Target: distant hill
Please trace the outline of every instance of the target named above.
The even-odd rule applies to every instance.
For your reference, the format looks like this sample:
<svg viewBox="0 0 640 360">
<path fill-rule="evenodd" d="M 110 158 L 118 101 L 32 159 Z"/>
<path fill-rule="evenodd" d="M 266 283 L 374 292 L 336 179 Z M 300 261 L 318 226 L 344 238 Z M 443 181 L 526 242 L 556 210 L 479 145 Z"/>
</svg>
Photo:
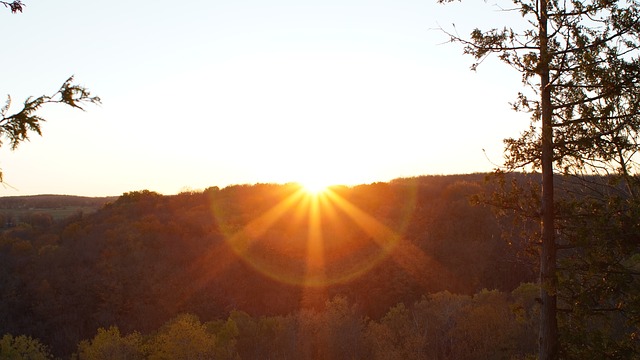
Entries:
<svg viewBox="0 0 640 360">
<path fill-rule="evenodd" d="M 19 221 L 23 221 L 35 214 L 41 215 L 48 214 L 54 220 L 60 220 L 79 213 L 86 214 L 95 212 L 101 208 L 106 204 L 115 201 L 119 197 L 88 197 L 68 195 L 48 195 L 18 196 L 0 197 L 0 226 L 5 226 Z"/>
<path fill-rule="evenodd" d="M 42 195 L 22 196 L 16 196 L 0 197 L 0 209 L 53 209 L 65 207 L 70 207 L 74 206 L 79 207 L 93 207 L 98 208 L 109 202 L 115 201 L 119 197 L 88 197 L 68 195 L 57 195 L 46 194 Z"/>
</svg>

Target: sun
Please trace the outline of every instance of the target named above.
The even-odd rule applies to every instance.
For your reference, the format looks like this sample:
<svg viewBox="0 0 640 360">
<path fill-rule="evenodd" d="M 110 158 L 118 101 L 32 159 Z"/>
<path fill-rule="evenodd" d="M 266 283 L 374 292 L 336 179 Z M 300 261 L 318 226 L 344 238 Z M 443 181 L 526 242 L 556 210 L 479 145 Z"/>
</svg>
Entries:
<svg viewBox="0 0 640 360">
<path fill-rule="evenodd" d="M 311 195 L 319 195 L 326 192 L 331 185 L 330 184 L 319 179 L 315 180 L 311 179 L 300 183 L 305 192 Z"/>
<path fill-rule="evenodd" d="M 341 170 L 330 166 L 330 159 L 323 159 L 316 154 L 312 154 L 296 168 L 297 172 L 290 177 L 296 183 L 300 186 L 301 191 L 309 195 L 319 196 L 327 194 L 331 188 L 342 184 L 340 178 Z"/>
</svg>

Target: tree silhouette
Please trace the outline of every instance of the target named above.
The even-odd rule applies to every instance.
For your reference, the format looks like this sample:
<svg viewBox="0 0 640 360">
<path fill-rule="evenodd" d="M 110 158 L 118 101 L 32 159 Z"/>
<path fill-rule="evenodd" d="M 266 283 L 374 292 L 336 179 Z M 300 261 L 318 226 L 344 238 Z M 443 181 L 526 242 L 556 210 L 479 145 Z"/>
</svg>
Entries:
<svg viewBox="0 0 640 360">
<path fill-rule="evenodd" d="M 10 2 L 0 1 L 1 4 L 10 9 L 12 13 L 22 12 L 25 5 L 19 0 L 15 0 L 17 1 Z"/>
<path fill-rule="evenodd" d="M 102 102 L 98 96 L 92 96 L 90 92 L 84 87 L 73 83 L 74 78 L 71 75 L 56 92 L 51 95 L 43 95 L 36 97 L 29 97 L 24 101 L 22 109 L 14 113 L 9 113 L 12 102 L 11 96 L 7 95 L 7 100 L 5 104 L 0 110 L 0 147 L 3 143 L 3 140 L 8 140 L 10 144 L 11 149 L 15 150 L 21 142 L 29 139 L 29 135 L 34 132 L 41 136 L 41 123 L 46 120 L 35 113 L 44 105 L 56 103 L 65 104 L 74 108 L 83 110 L 82 105 L 86 103 L 98 104 Z M 25 5 L 19 0 L 11 2 L 0 1 L 1 4 L 10 9 L 12 13 L 22 12 Z M 3 179 L 2 174 L 0 170 L 0 183 Z"/>
<path fill-rule="evenodd" d="M 513 104 L 514 109 L 531 113 L 531 125 L 518 139 L 505 139 L 507 169 L 530 169 L 542 172 L 540 260 L 541 300 L 540 359 L 557 359 L 560 353 L 557 319 L 557 295 L 558 291 L 557 262 L 558 240 L 557 210 L 554 204 L 554 173 L 575 174 L 620 173 L 628 182 L 637 146 L 637 133 L 640 128 L 638 80 L 640 71 L 639 50 L 640 13 L 638 1 L 594 1 L 514 0 L 515 10 L 522 16 L 524 27 L 520 32 L 506 27 L 483 31 L 476 28 L 467 39 L 446 31 L 452 42 L 462 43 L 466 54 L 474 56 L 477 61 L 471 66 L 474 71 L 488 55 L 497 54 L 499 59 L 519 71 L 528 93 L 521 92 Z M 439 0 L 440 4 L 454 0 Z"/>
</svg>

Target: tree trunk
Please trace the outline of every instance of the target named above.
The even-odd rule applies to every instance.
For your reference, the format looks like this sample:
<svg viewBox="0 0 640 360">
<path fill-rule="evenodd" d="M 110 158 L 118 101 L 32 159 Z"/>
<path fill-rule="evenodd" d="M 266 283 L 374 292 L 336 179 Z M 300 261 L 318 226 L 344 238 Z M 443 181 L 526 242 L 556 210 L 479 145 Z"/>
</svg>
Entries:
<svg viewBox="0 0 640 360">
<path fill-rule="evenodd" d="M 542 232 L 540 268 L 541 298 L 542 303 L 540 328 L 539 355 L 539 360 L 554 360 L 558 358 L 559 353 L 558 330 L 557 326 L 556 309 L 557 302 L 556 295 L 557 280 L 556 275 L 556 248 L 554 232 L 554 185 L 553 162 L 553 137 L 550 77 L 549 71 L 550 57 L 548 46 L 547 18 L 547 0 L 540 0 L 539 4 L 540 8 L 539 26 L 540 56 L 539 70 L 540 74 L 542 138 L 541 151 L 542 179 L 542 217 L 541 222 Z"/>
</svg>

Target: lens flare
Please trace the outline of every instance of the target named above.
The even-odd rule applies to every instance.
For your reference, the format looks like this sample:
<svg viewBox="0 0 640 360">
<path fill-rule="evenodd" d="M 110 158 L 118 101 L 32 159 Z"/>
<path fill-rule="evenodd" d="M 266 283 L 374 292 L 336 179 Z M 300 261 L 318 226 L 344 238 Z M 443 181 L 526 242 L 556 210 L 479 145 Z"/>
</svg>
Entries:
<svg viewBox="0 0 640 360">
<path fill-rule="evenodd" d="M 264 197 L 247 197 L 249 203 L 234 210 L 230 208 L 217 208 L 216 220 L 225 234 L 226 244 L 237 254 L 238 258 L 262 274 L 281 282 L 308 287 L 323 287 L 351 281 L 370 271 L 390 256 L 400 241 L 404 227 L 412 206 L 414 196 L 408 196 L 407 214 L 400 214 L 394 226 L 389 227 L 388 217 L 384 222 L 371 215 L 349 200 L 352 191 L 345 187 L 330 187 L 325 183 L 306 183 L 265 190 Z M 279 192 L 279 196 L 265 196 Z M 248 219 L 246 213 L 254 213 Z M 239 197 L 238 202 L 246 197 Z"/>
</svg>

